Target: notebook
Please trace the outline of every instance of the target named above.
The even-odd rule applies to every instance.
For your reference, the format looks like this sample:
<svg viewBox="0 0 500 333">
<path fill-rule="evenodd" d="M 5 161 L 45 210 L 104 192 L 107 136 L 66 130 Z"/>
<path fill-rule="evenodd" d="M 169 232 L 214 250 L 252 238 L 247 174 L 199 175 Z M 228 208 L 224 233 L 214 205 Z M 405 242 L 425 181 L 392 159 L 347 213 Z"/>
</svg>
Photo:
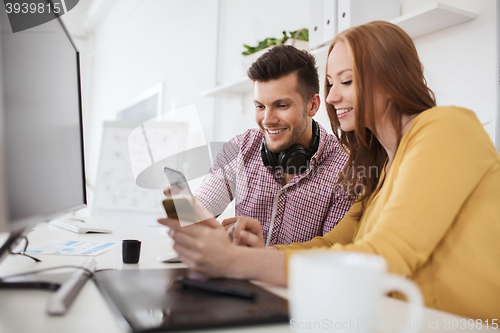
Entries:
<svg viewBox="0 0 500 333">
<path fill-rule="evenodd" d="M 95 282 L 118 316 L 122 329 L 135 332 L 163 332 L 188 329 L 225 327 L 233 326 L 288 322 L 288 305 L 287 301 L 247 281 L 226 279 L 209 279 L 214 283 L 255 293 L 255 297 L 251 299 L 182 287 L 174 278 L 181 276 L 189 276 L 189 269 L 152 269 L 150 270 L 111 270 L 96 272 Z"/>
</svg>

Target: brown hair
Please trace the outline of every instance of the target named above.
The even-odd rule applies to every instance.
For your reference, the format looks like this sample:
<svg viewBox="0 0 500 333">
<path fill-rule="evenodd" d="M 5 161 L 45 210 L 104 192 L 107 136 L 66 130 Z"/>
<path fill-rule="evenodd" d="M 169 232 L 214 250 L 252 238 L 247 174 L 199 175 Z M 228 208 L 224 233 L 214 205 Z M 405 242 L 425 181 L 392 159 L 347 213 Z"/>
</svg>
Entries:
<svg viewBox="0 0 500 333">
<path fill-rule="evenodd" d="M 275 80 L 295 72 L 297 75 L 297 90 L 301 95 L 304 101 L 308 102 L 314 95 L 319 93 L 319 79 L 314 56 L 305 51 L 300 50 L 290 45 L 279 45 L 272 48 L 257 59 L 249 68 L 247 72 L 248 77 L 253 81 L 266 82 L 271 80 Z"/>
<path fill-rule="evenodd" d="M 398 146 L 401 139 L 403 115 L 416 115 L 436 105 L 435 97 L 432 91 L 428 88 L 423 72 L 423 68 L 412 40 L 402 29 L 395 25 L 384 21 L 375 21 L 343 31 L 335 37 L 329 48 L 328 56 L 336 44 L 341 41 L 345 43 L 349 51 L 353 68 L 353 85 L 355 94 L 354 107 L 356 123 L 354 132 L 342 132 L 335 108 L 327 102 L 326 107 L 333 131 L 344 148 L 349 154 L 348 162 L 340 174 L 338 183 L 349 189 L 350 198 L 359 201 L 363 201 L 361 210 L 357 215 L 358 220 L 364 212 L 367 199 L 373 194 L 379 182 L 380 173 L 387 158 L 387 153 L 375 136 L 376 130 L 373 125 L 375 133 L 366 128 L 366 123 L 374 124 L 374 112 L 373 87 L 379 87 L 390 96 L 390 102 L 392 106 L 391 121 L 398 135 Z M 363 191 L 358 197 L 354 187 L 349 185 L 362 185 Z M 366 171 L 373 168 L 377 171 L 375 175 L 366 175 Z M 330 89 L 326 81 L 325 86 L 325 96 L 329 95 Z M 363 177 L 358 175 L 357 170 L 365 172 Z"/>
</svg>

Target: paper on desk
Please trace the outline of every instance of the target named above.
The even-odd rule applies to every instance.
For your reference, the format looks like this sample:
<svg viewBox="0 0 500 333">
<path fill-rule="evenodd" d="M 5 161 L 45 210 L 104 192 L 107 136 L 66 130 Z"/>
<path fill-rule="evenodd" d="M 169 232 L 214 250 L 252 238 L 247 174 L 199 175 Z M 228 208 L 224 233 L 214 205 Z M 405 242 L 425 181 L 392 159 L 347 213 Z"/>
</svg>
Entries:
<svg viewBox="0 0 500 333">
<path fill-rule="evenodd" d="M 82 255 L 95 256 L 107 251 L 119 245 L 118 243 L 112 242 L 98 242 L 80 241 L 58 240 L 52 240 L 39 244 L 29 245 L 25 253 L 36 254 L 50 254 L 73 255 Z"/>
</svg>

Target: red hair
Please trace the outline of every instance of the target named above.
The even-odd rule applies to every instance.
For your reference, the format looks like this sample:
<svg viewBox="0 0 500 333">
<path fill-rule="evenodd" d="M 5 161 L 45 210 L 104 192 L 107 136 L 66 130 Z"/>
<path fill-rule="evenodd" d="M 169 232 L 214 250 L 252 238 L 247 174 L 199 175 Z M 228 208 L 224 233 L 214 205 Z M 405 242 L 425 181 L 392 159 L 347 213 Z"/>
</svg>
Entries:
<svg viewBox="0 0 500 333">
<path fill-rule="evenodd" d="M 435 97 L 432 91 L 428 88 L 423 72 L 423 67 L 420 61 L 415 47 L 410 37 L 400 27 L 385 21 L 375 21 L 354 27 L 344 31 L 337 35 L 331 44 L 328 52 L 328 56 L 336 44 L 341 41 L 345 43 L 349 51 L 353 68 L 353 85 L 355 94 L 354 107 L 356 123 L 354 132 L 342 132 L 335 108 L 327 102 L 326 107 L 333 131 L 344 148 L 349 154 L 349 160 L 339 176 L 339 182 L 345 189 L 349 189 L 350 198 L 363 202 L 363 207 L 358 215 L 359 219 L 364 212 L 366 201 L 374 192 L 379 181 L 379 171 L 383 168 L 388 154 L 377 139 L 375 126 L 371 126 L 375 133 L 366 128 L 366 124 L 376 124 L 374 117 L 374 87 L 381 88 L 384 93 L 388 95 L 392 106 L 390 117 L 393 126 L 398 134 L 398 146 L 402 135 L 402 115 L 416 115 L 436 105 Z M 361 170 L 370 170 L 375 167 L 377 171 L 375 175 L 360 177 L 356 171 Z M 325 82 L 325 98 L 330 93 L 329 82 Z M 355 185 L 360 185 L 364 188 L 363 192 L 358 196 Z"/>
</svg>

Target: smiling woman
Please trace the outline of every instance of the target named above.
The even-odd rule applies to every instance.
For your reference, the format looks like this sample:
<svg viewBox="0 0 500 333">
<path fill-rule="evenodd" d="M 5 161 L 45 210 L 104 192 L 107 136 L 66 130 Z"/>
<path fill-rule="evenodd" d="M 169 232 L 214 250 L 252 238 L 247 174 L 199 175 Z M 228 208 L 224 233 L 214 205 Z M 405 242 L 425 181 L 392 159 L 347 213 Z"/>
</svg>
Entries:
<svg viewBox="0 0 500 333">
<path fill-rule="evenodd" d="M 329 51 L 326 88 L 328 113 L 335 133 L 349 154 L 349 163 L 341 174 L 339 184 L 362 185 L 364 190 L 350 210 L 334 229 L 322 237 L 316 237 L 310 241 L 261 249 L 235 245 L 264 246 L 259 221 L 241 217 L 230 231 L 234 245 L 224 235 L 224 231 L 213 218 L 206 220 L 204 226 L 184 230 L 171 220 L 163 221 L 171 228 L 176 250 L 185 263 L 194 269 L 210 275 L 262 280 L 285 285 L 288 258 L 296 252 L 314 248 L 335 251 L 352 251 L 376 254 L 385 258 L 390 272 L 412 279 L 422 291 L 426 306 L 485 320 L 497 319 L 500 314 L 500 247 L 498 243 L 500 230 L 500 157 L 473 111 L 457 107 L 436 107 L 433 94 L 426 85 L 421 64 L 412 41 L 402 29 L 388 22 L 376 21 L 343 31 L 333 41 Z M 344 172 L 362 166 L 375 167 L 377 172 L 367 173 Z"/>
</svg>

